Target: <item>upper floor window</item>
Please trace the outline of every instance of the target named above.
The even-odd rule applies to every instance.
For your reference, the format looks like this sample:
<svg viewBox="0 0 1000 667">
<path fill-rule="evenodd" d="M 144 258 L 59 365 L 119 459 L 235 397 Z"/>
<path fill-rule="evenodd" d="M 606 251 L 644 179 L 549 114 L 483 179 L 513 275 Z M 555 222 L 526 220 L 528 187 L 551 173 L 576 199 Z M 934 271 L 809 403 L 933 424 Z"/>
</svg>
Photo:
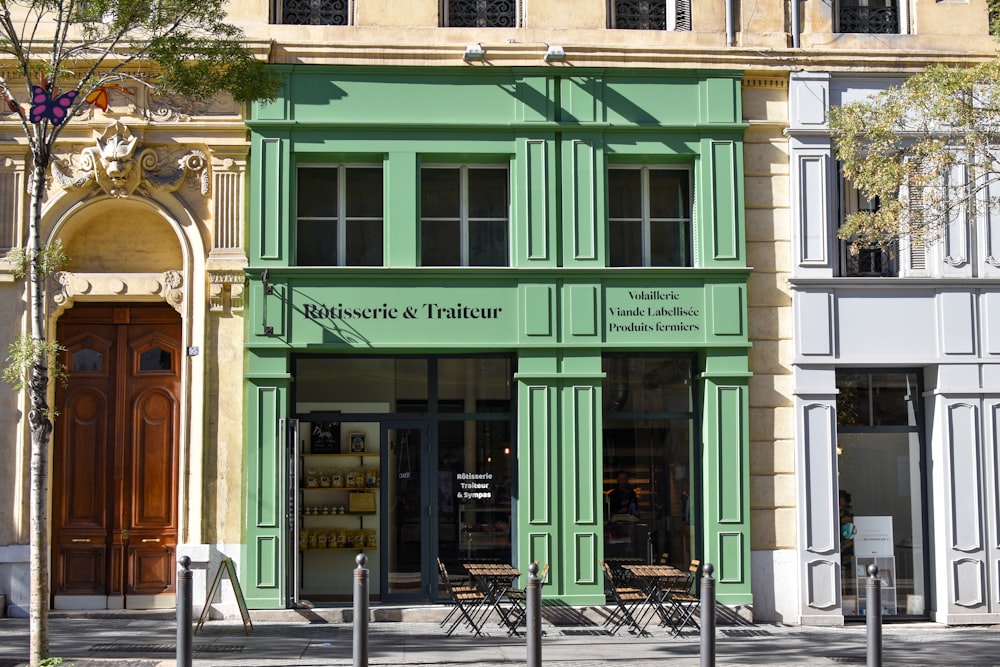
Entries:
<svg viewBox="0 0 1000 667">
<path fill-rule="evenodd" d="M 685 168 L 642 167 L 610 167 L 608 175 L 609 229 L 609 266 L 683 267 L 692 265 L 691 241 L 692 209 L 692 196 L 689 170 Z"/>
<path fill-rule="evenodd" d="M 275 18 L 274 22 L 280 24 L 309 25 L 351 25 L 351 18 L 352 0 L 275 0 L 275 4 L 273 14 Z"/>
<path fill-rule="evenodd" d="M 900 34 L 902 22 L 898 0 L 839 0 L 838 33 L 891 34 Z"/>
<path fill-rule="evenodd" d="M 896 276 L 898 252 L 894 244 L 893 248 L 863 247 L 850 240 L 842 240 L 840 244 L 841 248 L 841 275 L 852 277 Z M 879 199 L 868 199 L 846 179 L 842 178 L 842 211 L 841 220 L 854 213 L 863 211 L 874 212 L 879 209 Z"/>
<path fill-rule="evenodd" d="M 425 166 L 421 171 L 421 266 L 509 266 L 509 194 L 508 169 L 503 167 L 479 165 L 452 167 Z"/>
<path fill-rule="evenodd" d="M 609 18 L 609 27 L 615 29 L 650 30 L 668 30 L 691 31 L 691 0 L 609 0 L 608 12 Z"/>
<path fill-rule="evenodd" d="M 379 266 L 383 264 L 383 178 L 381 166 L 342 165 L 326 166 L 307 165 L 297 169 L 296 266 Z"/>
<path fill-rule="evenodd" d="M 444 27 L 518 27 L 520 23 L 520 0 L 442 0 L 442 16 L 445 20 Z"/>
</svg>

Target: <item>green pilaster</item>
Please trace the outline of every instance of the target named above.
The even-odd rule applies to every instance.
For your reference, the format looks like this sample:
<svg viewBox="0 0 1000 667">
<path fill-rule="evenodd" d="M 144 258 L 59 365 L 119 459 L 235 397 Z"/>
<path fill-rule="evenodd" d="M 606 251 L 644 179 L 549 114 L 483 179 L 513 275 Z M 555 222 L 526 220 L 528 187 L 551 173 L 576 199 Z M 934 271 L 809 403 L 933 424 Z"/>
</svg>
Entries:
<svg viewBox="0 0 1000 667">
<path fill-rule="evenodd" d="M 279 429 L 280 420 L 286 416 L 290 383 L 285 352 L 276 350 L 250 353 L 247 360 L 247 384 L 245 413 L 247 421 L 246 433 L 244 526 L 246 530 L 242 558 L 244 570 L 240 580 L 249 608 L 283 608 L 287 597 L 286 576 L 287 530 L 285 512 L 287 503 L 284 493 L 285 459 L 284 438 Z"/>
<path fill-rule="evenodd" d="M 702 562 L 714 564 L 717 584 L 717 598 L 720 603 L 734 605 L 751 603 L 750 556 L 749 425 L 749 374 L 746 364 L 745 350 L 714 350 L 706 354 L 703 375 L 703 448 L 700 496 L 702 500 L 702 532 L 700 539 L 703 545 Z"/>
</svg>

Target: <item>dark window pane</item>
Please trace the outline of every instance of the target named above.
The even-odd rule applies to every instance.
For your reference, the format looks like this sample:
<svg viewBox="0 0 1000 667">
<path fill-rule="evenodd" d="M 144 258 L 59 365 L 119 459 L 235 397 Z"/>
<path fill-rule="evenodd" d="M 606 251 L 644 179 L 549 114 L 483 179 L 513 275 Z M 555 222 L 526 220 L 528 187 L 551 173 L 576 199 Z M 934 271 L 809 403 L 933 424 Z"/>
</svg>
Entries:
<svg viewBox="0 0 1000 667">
<path fill-rule="evenodd" d="M 443 217 L 458 218 L 460 214 L 460 200 L 459 171 L 455 169 L 422 169 L 421 174 L 421 217 Z"/>
<path fill-rule="evenodd" d="M 297 227 L 297 245 L 296 264 L 302 266 L 332 266 L 336 264 L 337 254 L 337 243 L 336 224 L 334 220 L 299 220 Z"/>
<path fill-rule="evenodd" d="M 300 168 L 297 172 L 297 216 L 302 217 L 331 217 L 337 215 L 337 199 L 338 185 L 336 168 Z"/>
<path fill-rule="evenodd" d="M 916 390 L 916 377 L 911 374 L 889 373 L 872 374 L 872 398 L 873 426 L 884 426 L 888 425 L 901 426 L 915 426 L 913 419 L 914 412 L 912 403 L 917 398 L 913 395 Z"/>
<path fill-rule="evenodd" d="M 650 218 L 681 218 L 687 216 L 687 172 L 675 170 L 650 170 L 649 176 Z"/>
<path fill-rule="evenodd" d="M 346 216 L 351 217 L 366 217 L 381 218 L 383 214 L 383 181 L 381 168 L 348 168 L 346 175 Z"/>
<path fill-rule="evenodd" d="M 73 351 L 71 358 L 71 370 L 75 372 L 99 372 L 103 371 L 103 367 L 104 355 L 99 351 L 88 348 Z"/>
<path fill-rule="evenodd" d="M 640 170 L 611 169 L 609 173 L 609 188 L 608 197 L 610 218 L 640 218 L 642 213 L 641 201 L 641 174 Z"/>
<path fill-rule="evenodd" d="M 838 425 L 845 426 L 870 426 L 869 391 L 869 374 L 837 374 L 837 417 Z"/>
<path fill-rule="evenodd" d="M 148 350 L 140 354 L 139 371 L 152 371 L 171 370 L 171 364 L 172 358 L 170 352 L 157 347 Z"/>
<path fill-rule="evenodd" d="M 516 27 L 516 0 L 449 0 L 447 4 L 448 8 L 448 26 L 453 27 Z"/>
<path fill-rule="evenodd" d="M 506 220 L 477 222 L 469 221 L 469 237 L 470 249 L 469 266 L 508 266 L 507 233 L 508 225 Z"/>
<path fill-rule="evenodd" d="M 612 220 L 609 224 L 609 249 L 611 266 L 642 266 L 642 257 L 641 222 L 637 220 L 621 221 Z"/>
<path fill-rule="evenodd" d="M 348 221 L 346 225 L 346 254 L 345 263 L 349 266 L 381 266 L 383 262 L 383 225 L 381 220 L 373 221 L 367 220 L 365 221 Z"/>
<path fill-rule="evenodd" d="M 459 266 L 461 261 L 460 244 L 460 223 L 456 221 L 426 221 L 421 222 L 421 266 Z"/>
<path fill-rule="evenodd" d="M 650 266 L 688 266 L 686 243 L 685 224 L 677 222 L 650 222 L 650 247 L 651 255 Z"/>
<path fill-rule="evenodd" d="M 507 171 L 503 169 L 468 169 L 468 186 L 469 210 L 468 214 L 470 218 L 506 218 L 508 214 L 508 198 Z"/>
</svg>

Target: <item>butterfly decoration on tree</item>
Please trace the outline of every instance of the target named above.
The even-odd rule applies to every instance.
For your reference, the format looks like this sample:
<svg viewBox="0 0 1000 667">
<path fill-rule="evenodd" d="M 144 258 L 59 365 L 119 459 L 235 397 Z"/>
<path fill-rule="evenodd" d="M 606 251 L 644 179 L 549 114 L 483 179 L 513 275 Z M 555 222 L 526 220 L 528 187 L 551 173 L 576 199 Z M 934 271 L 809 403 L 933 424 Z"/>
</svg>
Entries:
<svg viewBox="0 0 1000 667">
<path fill-rule="evenodd" d="M 55 127 L 59 125 L 67 119 L 68 110 L 79 93 L 76 89 L 60 94 L 56 88 L 51 94 L 45 87 L 34 85 L 32 89 L 31 105 L 29 115 L 31 122 L 37 124 L 46 119 L 50 120 Z"/>
<path fill-rule="evenodd" d="M 85 102 L 99 108 L 102 112 L 106 112 L 108 108 L 110 99 L 110 90 L 116 90 L 127 95 L 132 95 L 132 92 L 116 84 L 110 83 L 95 87 L 85 98 Z"/>
</svg>

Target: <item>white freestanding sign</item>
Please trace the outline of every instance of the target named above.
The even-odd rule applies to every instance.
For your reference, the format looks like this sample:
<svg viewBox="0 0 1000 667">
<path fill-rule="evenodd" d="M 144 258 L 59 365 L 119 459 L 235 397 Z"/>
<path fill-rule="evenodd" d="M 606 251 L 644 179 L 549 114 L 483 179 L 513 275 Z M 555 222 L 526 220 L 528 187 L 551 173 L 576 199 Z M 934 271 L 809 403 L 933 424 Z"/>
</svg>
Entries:
<svg viewBox="0 0 1000 667">
<path fill-rule="evenodd" d="M 893 557 L 894 553 L 893 529 L 891 516 L 854 516 L 854 522 L 855 526 L 854 549 L 856 557 L 862 558 Z"/>
</svg>

